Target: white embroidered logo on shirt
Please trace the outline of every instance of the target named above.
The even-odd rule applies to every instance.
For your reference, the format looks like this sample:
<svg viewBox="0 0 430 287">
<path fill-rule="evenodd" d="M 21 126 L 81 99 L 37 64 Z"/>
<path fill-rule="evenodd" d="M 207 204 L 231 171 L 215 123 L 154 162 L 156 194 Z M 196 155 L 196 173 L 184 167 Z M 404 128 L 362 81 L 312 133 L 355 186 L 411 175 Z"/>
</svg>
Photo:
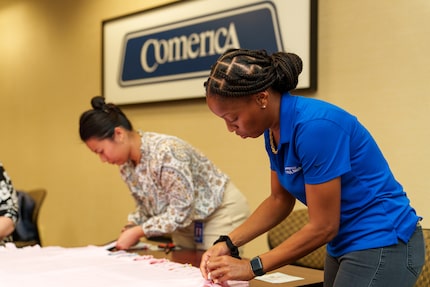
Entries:
<svg viewBox="0 0 430 287">
<path fill-rule="evenodd" d="M 298 167 L 296 166 L 288 167 L 288 166 L 284 168 L 286 174 L 290 174 L 291 175 L 298 172 L 302 170 L 302 167 Z"/>
</svg>

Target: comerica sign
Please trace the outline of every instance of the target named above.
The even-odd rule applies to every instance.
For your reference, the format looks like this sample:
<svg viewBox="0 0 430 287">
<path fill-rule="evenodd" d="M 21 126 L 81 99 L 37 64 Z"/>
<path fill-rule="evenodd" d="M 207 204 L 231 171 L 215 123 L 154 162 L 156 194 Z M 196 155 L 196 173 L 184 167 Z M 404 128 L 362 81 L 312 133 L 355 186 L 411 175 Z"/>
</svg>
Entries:
<svg viewBox="0 0 430 287">
<path fill-rule="evenodd" d="M 122 49 L 122 62 L 120 66 L 119 81 L 120 86 L 127 86 L 144 85 L 152 83 L 183 80 L 207 75 L 211 66 L 222 53 L 231 48 L 265 49 L 269 51 L 276 51 L 283 50 L 281 37 L 275 9 L 272 3 L 263 2 L 190 19 L 129 33 L 125 37 Z"/>
<path fill-rule="evenodd" d="M 317 24 L 317 0 L 236 0 L 230 1 L 208 0 L 194 0 L 192 1 L 177 1 L 164 5 L 105 20 L 102 24 L 102 94 L 107 100 L 116 104 L 125 104 L 144 103 L 199 98 L 206 97 L 203 85 L 209 75 L 211 67 L 222 54 L 230 48 L 263 49 L 270 53 L 281 51 L 297 53 L 303 61 L 303 71 L 300 75 L 298 89 L 316 88 Z"/>
<path fill-rule="evenodd" d="M 198 34 L 193 32 L 189 36 L 183 35 L 166 40 L 164 39 L 148 39 L 143 45 L 141 51 L 141 65 L 144 71 L 150 73 L 154 72 L 159 65 L 201 57 L 211 56 L 225 52 L 229 48 L 240 47 L 234 23 L 230 23 L 230 27 L 221 27 L 217 30 L 206 31 Z M 151 64 L 148 59 L 154 59 Z"/>
</svg>

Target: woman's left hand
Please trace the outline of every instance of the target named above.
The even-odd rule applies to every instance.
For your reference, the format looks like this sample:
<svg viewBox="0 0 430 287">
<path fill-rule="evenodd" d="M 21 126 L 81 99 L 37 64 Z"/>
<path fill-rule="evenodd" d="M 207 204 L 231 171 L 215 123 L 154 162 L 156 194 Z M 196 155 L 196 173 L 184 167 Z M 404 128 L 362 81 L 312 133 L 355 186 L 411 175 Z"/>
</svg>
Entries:
<svg viewBox="0 0 430 287">
<path fill-rule="evenodd" d="M 206 263 L 206 267 L 208 274 L 208 279 L 209 279 L 216 283 L 221 283 L 230 280 L 249 281 L 255 277 L 250 265 L 250 261 L 245 259 L 239 259 L 232 257 L 228 255 L 223 255 L 221 256 L 210 257 Z"/>
</svg>

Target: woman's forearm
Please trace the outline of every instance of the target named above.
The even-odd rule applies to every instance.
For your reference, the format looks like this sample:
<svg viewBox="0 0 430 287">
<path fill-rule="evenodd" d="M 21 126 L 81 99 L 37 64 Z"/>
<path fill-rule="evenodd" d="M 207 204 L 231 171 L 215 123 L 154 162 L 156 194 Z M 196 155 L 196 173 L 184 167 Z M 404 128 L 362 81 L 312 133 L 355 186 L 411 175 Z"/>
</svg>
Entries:
<svg viewBox="0 0 430 287">
<path fill-rule="evenodd" d="M 13 232 L 15 227 L 13 221 L 9 217 L 1 216 L 0 217 L 0 238 L 3 238 L 9 235 Z"/>
<path fill-rule="evenodd" d="M 230 236 L 233 243 L 238 246 L 241 246 L 252 240 L 258 236 L 266 232 L 281 221 L 290 213 L 294 206 L 294 201 L 289 202 L 290 206 L 288 209 L 286 202 L 277 199 L 272 196 L 268 196 L 243 224 L 230 233 Z M 274 210 L 278 211 L 282 210 L 282 212 L 275 213 Z"/>
</svg>

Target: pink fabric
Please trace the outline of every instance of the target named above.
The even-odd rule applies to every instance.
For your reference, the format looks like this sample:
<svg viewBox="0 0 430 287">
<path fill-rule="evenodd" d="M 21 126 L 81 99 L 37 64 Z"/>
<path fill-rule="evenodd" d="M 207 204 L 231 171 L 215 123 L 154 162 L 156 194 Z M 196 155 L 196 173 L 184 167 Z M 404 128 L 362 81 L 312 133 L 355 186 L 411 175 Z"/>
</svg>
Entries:
<svg viewBox="0 0 430 287">
<path fill-rule="evenodd" d="M 183 264 L 172 262 L 164 258 L 155 258 L 151 256 L 141 256 L 123 251 L 115 252 L 110 252 L 100 247 L 90 246 L 77 248 L 49 247 L 43 247 L 38 246 L 21 248 L 17 248 L 12 244 L 7 244 L 5 248 L 0 246 L 0 286 L 20 286 L 67 287 L 92 287 L 96 286 L 111 287 L 134 287 L 138 286 L 167 287 L 248 287 L 250 283 L 231 281 L 223 285 L 215 284 L 204 279 L 201 274 L 199 269 L 189 264 Z"/>
</svg>

